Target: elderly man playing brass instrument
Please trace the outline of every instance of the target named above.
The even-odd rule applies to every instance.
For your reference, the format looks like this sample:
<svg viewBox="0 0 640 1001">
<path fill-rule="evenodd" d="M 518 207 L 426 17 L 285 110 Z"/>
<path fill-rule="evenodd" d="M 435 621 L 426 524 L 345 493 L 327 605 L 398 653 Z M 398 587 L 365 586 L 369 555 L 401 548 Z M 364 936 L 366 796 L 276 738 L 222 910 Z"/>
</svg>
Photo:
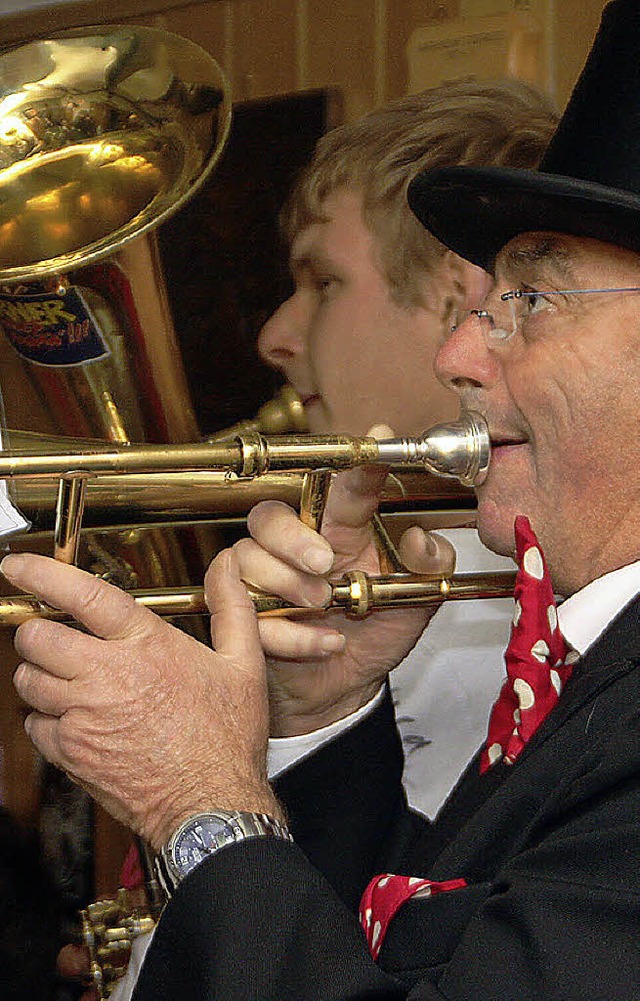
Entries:
<svg viewBox="0 0 640 1001">
<path fill-rule="evenodd" d="M 457 414 L 457 396 L 434 379 L 433 356 L 450 327 L 454 305 L 478 305 L 487 285 L 486 273 L 451 253 L 418 223 L 407 203 L 406 192 L 411 179 L 422 170 L 465 163 L 534 167 L 540 160 L 558 119 L 547 98 L 518 79 L 450 83 L 392 102 L 325 135 L 291 193 L 281 221 L 289 247 L 293 290 L 262 328 L 257 346 L 266 361 L 280 370 L 299 396 L 310 434 L 363 434 L 372 423 L 386 422 L 398 435 L 411 435 Z M 391 695 L 405 753 L 403 782 L 410 805 L 432 819 L 486 732 L 488 711 L 499 690 L 512 606 L 505 597 L 446 603 L 391 678 Z M 512 561 L 492 553 L 481 544 L 473 527 L 461 527 L 438 534 L 456 547 L 456 570 L 482 572 L 485 589 L 488 571 L 513 567 Z M 269 757 L 270 775 L 283 771 L 300 752 L 297 737 L 271 740 Z M 147 936 L 137 938 L 125 981 L 116 988 L 119 1001 L 131 990 Z M 71 972 L 72 947 L 66 947 L 59 968 Z M 419 551 L 421 570 L 430 556 Z M 268 626 L 262 625 L 262 639 L 266 643 Z"/>
<path fill-rule="evenodd" d="M 635 0 L 615 0 L 607 9 L 596 45 L 539 172 L 491 168 L 450 168 L 419 176 L 409 191 L 413 211 L 452 249 L 490 270 L 495 282 L 482 308 L 460 318 L 435 359 L 439 376 L 459 394 L 462 407 L 485 415 L 493 441 L 492 465 L 477 494 L 481 537 L 502 554 L 517 549 L 522 561 L 513 639 L 525 639 L 492 715 L 488 745 L 479 752 L 433 825 L 407 811 L 401 788 L 401 753 L 388 696 L 378 688 L 425 623 L 422 611 L 381 612 L 360 623 L 339 621 L 268 636 L 269 649 L 284 656 L 267 683 L 260 631 L 242 579 L 322 605 L 327 571 L 379 568 L 369 525 L 382 475 L 370 470 L 336 477 L 321 537 L 281 507 L 259 506 L 250 517 L 255 546 L 219 555 L 206 577 L 215 652 L 207 650 L 99 581 L 36 556 L 9 556 L 2 565 L 9 580 L 73 614 L 94 636 L 47 621 L 31 621 L 18 629 L 17 690 L 35 707 L 27 726 L 36 746 L 155 846 L 170 898 L 145 961 L 134 998 L 255 999 L 420 999 L 564 1001 L 635 998 L 639 988 L 640 719 L 638 382 L 640 378 L 640 145 L 638 54 L 640 11 Z M 264 767 L 270 715 L 282 733 L 313 734 L 320 744 L 271 788 Z M 332 657 L 318 656 L 332 635 Z M 553 590 L 565 598 L 556 614 Z"/>
</svg>

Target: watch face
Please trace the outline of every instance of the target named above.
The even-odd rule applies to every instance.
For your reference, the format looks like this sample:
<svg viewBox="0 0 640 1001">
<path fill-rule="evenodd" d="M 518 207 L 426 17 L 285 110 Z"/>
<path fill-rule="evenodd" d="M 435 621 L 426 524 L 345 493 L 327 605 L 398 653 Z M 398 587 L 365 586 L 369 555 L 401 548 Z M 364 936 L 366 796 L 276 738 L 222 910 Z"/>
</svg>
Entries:
<svg viewBox="0 0 640 1001">
<path fill-rule="evenodd" d="M 189 825 L 176 839 L 173 852 L 175 863 L 182 874 L 186 875 L 217 848 L 235 839 L 235 829 L 227 820 L 213 815 L 198 818 L 194 823 Z"/>
</svg>

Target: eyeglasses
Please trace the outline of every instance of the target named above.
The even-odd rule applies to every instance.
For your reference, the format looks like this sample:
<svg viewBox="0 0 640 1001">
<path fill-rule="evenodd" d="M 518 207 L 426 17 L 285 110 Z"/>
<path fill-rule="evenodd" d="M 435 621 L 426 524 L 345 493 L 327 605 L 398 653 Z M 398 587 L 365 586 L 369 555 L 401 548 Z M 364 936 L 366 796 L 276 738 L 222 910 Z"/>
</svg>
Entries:
<svg viewBox="0 0 640 1001">
<path fill-rule="evenodd" d="M 547 291 L 537 291 L 511 290 L 501 294 L 499 302 L 504 303 L 505 307 L 494 309 L 493 313 L 483 309 L 473 309 L 459 313 L 456 317 L 456 321 L 451 327 L 452 333 L 471 315 L 481 321 L 482 331 L 487 347 L 496 348 L 510 340 L 518 331 L 526 319 L 535 315 L 539 310 L 532 309 L 537 298 L 543 300 L 551 296 L 615 293 L 619 294 L 640 292 L 640 286 L 635 287 L 575 289 Z"/>
</svg>

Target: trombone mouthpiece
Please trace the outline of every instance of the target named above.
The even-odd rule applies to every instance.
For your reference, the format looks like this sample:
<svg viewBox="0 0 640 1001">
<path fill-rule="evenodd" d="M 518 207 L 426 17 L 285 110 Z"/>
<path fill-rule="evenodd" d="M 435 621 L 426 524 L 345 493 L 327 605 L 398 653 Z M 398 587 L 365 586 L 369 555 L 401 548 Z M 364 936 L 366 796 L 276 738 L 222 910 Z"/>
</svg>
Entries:
<svg viewBox="0 0 640 1001">
<path fill-rule="evenodd" d="M 488 472 L 490 455 L 490 440 L 486 422 L 480 414 L 469 411 L 463 413 L 459 421 L 436 424 L 419 438 L 379 440 L 378 444 L 380 461 L 392 464 L 420 465 L 439 476 L 457 478 L 464 486 L 477 486 L 483 483 Z"/>
</svg>

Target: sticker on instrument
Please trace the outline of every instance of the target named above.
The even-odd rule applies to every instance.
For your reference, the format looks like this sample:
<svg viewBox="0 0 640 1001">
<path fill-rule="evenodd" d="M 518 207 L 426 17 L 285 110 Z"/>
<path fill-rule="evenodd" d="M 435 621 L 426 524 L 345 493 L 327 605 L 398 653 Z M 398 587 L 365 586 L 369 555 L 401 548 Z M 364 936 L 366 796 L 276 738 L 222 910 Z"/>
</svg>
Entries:
<svg viewBox="0 0 640 1001">
<path fill-rule="evenodd" d="M 0 325 L 16 351 L 24 358 L 39 365 L 56 367 L 82 365 L 108 356 L 110 352 L 90 308 L 77 287 L 69 286 L 61 292 L 50 291 L 34 292 L 10 292 L 6 287 L 0 291 Z"/>
</svg>

